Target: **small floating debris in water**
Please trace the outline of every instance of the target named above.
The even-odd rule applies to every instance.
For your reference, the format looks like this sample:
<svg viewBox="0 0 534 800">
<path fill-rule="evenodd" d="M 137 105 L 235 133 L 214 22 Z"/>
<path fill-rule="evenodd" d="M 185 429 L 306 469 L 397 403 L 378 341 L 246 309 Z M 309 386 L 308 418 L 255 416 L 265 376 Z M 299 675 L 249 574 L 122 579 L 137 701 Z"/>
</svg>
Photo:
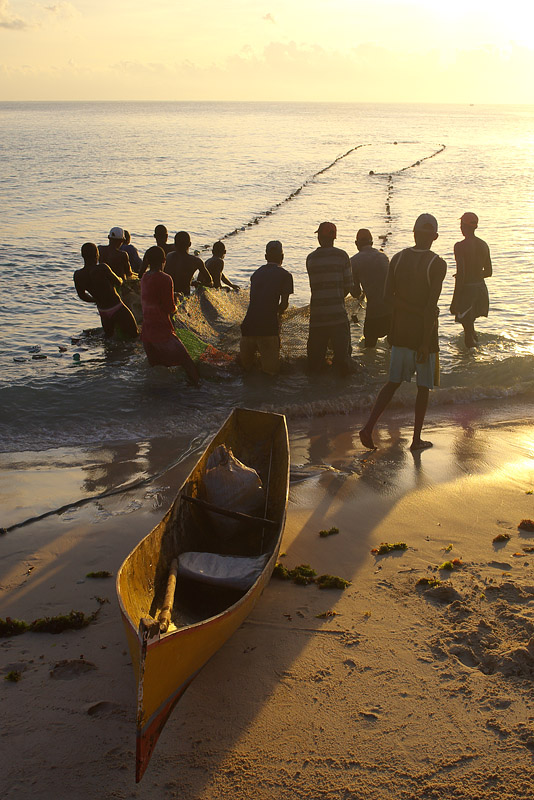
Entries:
<svg viewBox="0 0 534 800">
<path fill-rule="evenodd" d="M 369 173 L 370 176 L 374 175 L 376 173 L 372 170 L 370 170 Z"/>
<path fill-rule="evenodd" d="M 519 529 L 524 530 L 528 532 L 534 532 L 534 522 L 530 519 L 522 519 L 518 526 Z"/>
<path fill-rule="evenodd" d="M 60 352 L 65 352 L 67 351 L 67 347 L 62 345 L 58 345 L 58 348 Z"/>
<path fill-rule="evenodd" d="M 18 356 L 14 357 L 13 356 L 13 361 L 17 363 L 22 363 L 27 361 L 28 360 L 24 357 Z"/>
<path fill-rule="evenodd" d="M 35 360 L 42 360 L 47 359 L 47 354 L 37 353 L 32 355 L 32 359 Z"/>
<path fill-rule="evenodd" d="M 73 356 L 73 360 L 78 362 L 80 359 L 81 358 L 79 353 L 74 353 Z"/>
<path fill-rule="evenodd" d="M 28 352 L 31 353 L 36 353 L 40 352 L 41 348 L 40 346 L 36 345 L 28 348 Z"/>
<path fill-rule="evenodd" d="M 71 338 L 71 344 L 75 345 L 79 344 L 80 340 L 79 338 Z"/>
</svg>

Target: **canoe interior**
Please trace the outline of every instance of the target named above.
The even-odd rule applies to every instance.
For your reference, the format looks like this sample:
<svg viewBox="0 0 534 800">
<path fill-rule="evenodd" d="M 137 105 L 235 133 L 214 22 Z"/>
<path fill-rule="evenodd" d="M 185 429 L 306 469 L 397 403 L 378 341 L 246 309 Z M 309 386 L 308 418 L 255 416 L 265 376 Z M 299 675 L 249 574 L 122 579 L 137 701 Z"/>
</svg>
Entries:
<svg viewBox="0 0 534 800">
<path fill-rule="evenodd" d="M 281 415 L 236 408 L 208 447 L 181 488 L 171 508 L 160 523 L 129 555 L 118 576 L 118 589 L 124 610 L 136 631 L 140 619 L 148 616 L 157 619 L 163 603 L 170 565 L 173 558 L 187 551 L 211 552 L 230 555 L 255 556 L 265 553 L 272 554 L 279 545 L 287 501 L 288 461 L 288 445 L 285 418 Z M 223 442 L 241 462 L 257 471 L 265 488 L 269 486 L 266 503 L 254 514 L 277 522 L 277 526 L 265 526 L 255 521 L 230 521 L 236 530 L 230 535 L 220 533 L 228 520 L 201 507 L 181 500 L 182 493 L 204 499 L 202 479 L 210 453 Z M 184 579 L 178 579 L 169 633 L 218 615 L 237 602 L 246 592 L 203 585 Z"/>
</svg>

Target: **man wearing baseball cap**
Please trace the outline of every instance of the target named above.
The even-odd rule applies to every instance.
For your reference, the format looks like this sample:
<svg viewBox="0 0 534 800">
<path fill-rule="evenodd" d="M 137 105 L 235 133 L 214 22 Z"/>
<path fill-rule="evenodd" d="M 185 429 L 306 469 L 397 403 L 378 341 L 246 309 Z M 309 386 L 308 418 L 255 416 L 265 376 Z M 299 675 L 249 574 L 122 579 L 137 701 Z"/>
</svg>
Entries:
<svg viewBox="0 0 534 800">
<path fill-rule="evenodd" d="M 351 355 L 352 351 L 350 329 L 344 298 L 352 289 L 352 271 L 349 256 L 344 250 L 334 247 L 337 231 L 335 224 L 331 222 L 322 222 L 316 232 L 320 246 L 307 256 L 306 264 L 311 290 L 309 332 L 307 347 L 308 368 L 312 371 L 319 371 L 325 368 L 327 348 L 329 344 L 333 352 L 333 366 L 339 374 L 346 375 L 351 371 Z"/>
<path fill-rule="evenodd" d="M 103 245 L 99 246 L 99 263 L 108 265 L 115 274 L 123 280 L 134 277 L 131 267 L 128 254 L 120 249 L 125 240 L 123 228 L 119 227 L 112 227 L 108 235 L 108 245 Z"/>
<path fill-rule="evenodd" d="M 417 390 L 413 439 L 411 445 L 411 451 L 422 450 L 432 446 L 431 442 L 421 440 L 421 433 L 427 407 L 430 388 L 439 385 L 438 334 L 437 318 L 439 313 L 437 305 L 446 271 L 445 261 L 429 249 L 438 236 L 438 223 L 433 215 L 426 213 L 418 216 L 413 229 L 415 245 L 394 255 L 390 262 L 385 292 L 385 296 L 391 299 L 393 306 L 391 326 L 388 338 L 392 346 L 388 381 L 380 390 L 365 426 L 360 431 L 360 440 L 366 448 L 375 449 L 372 433 L 376 423 L 403 381 L 410 382 L 415 372 L 417 382 Z"/>
<path fill-rule="evenodd" d="M 287 309 L 289 295 L 293 293 L 293 279 L 291 274 L 281 266 L 284 258 L 282 242 L 275 240 L 267 244 L 265 253 L 266 263 L 253 273 L 251 277 L 250 300 L 247 312 L 241 326 L 240 361 L 244 370 L 249 371 L 253 366 L 258 352 L 263 373 L 274 375 L 280 370 L 280 315 Z"/>
<path fill-rule="evenodd" d="M 465 212 L 460 219 L 460 228 L 465 240 L 455 243 L 454 252 L 457 268 L 454 293 L 450 308 L 450 313 L 455 315 L 455 320 L 463 325 L 465 346 L 470 348 L 475 346 L 478 338 L 474 328 L 474 322 L 477 317 L 483 316 L 487 317 L 489 310 L 489 297 L 484 278 L 492 276 L 492 267 L 489 247 L 486 242 L 474 235 L 479 223 L 477 215 L 472 212 Z"/>
</svg>

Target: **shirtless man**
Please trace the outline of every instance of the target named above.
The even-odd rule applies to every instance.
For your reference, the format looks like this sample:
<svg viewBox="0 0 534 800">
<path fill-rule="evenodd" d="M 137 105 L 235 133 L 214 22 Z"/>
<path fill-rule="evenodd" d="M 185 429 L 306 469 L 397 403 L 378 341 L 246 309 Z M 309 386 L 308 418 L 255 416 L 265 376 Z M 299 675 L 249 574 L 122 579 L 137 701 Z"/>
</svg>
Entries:
<svg viewBox="0 0 534 800">
<path fill-rule="evenodd" d="M 477 336 L 474 327 L 474 322 L 477 317 L 483 316 L 487 317 L 489 309 L 489 297 L 484 278 L 492 276 L 492 266 L 489 248 L 486 242 L 475 236 L 475 231 L 478 226 L 478 216 L 471 212 L 465 212 L 460 219 L 460 226 L 464 239 L 453 246 L 457 269 L 453 299 L 450 308 L 450 313 L 455 315 L 455 320 L 463 325 L 464 333 L 464 340 L 467 348 L 475 347 L 477 340 Z"/>
<path fill-rule="evenodd" d="M 168 255 L 164 271 L 172 277 L 174 286 L 174 292 L 189 296 L 191 288 L 191 281 L 198 270 L 198 279 L 203 285 L 211 287 L 213 285 L 211 277 L 205 266 L 203 261 L 198 257 L 188 253 L 191 243 L 190 237 L 188 233 L 184 231 L 179 231 L 174 238 L 174 250 Z"/>
<path fill-rule="evenodd" d="M 80 250 L 85 266 L 74 273 L 74 282 L 77 293 L 82 301 L 96 304 L 100 315 L 104 332 L 106 337 L 111 337 L 117 326 L 126 338 L 135 338 L 138 334 L 137 325 L 131 311 L 123 304 L 117 290 L 123 283 L 122 279 L 116 275 L 106 263 L 99 263 L 99 248 L 93 243 L 85 243 Z"/>
<path fill-rule="evenodd" d="M 221 241 L 214 242 L 212 249 L 212 256 L 205 262 L 205 266 L 208 271 L 209 272 L 213 282 L 213 288 L 220 289 L 222 283 L 234 290 L 239 290 L 238 286 L 234 284 L 225 276 L 223 271 L 224 267 L 224 259 L 226 252 L 225 244 Z"/>
<path fill-rule="evenodd" d="M 123 228 L 117 227 L 113 227 L 108 234 L 108 245 L 101 246 L 99 249 L 99 258 L 101 264 L 107 264 L 116 275 L 123 280 L 135 277 L 132 271 L 128 254 L 120 249 L 125 240 Z"/>
<path fill-rule="evenodd" d="M 410 450 L 415 451 L 432 447 L 432 442 L 421 440 L 421 432 L 426 412 L 430 389 L 439 384 L 438 340 L 437 305 L 446 271 L 445 261 L 429 249 L 438 236 L 438 223 L 431 214 L 422 214 L 417 219 L 414 226 L 415 247 L 408 248 L 394 255 L 390 262 L 384 296 L 392 301 L 393 309 L 389 340 L 392 346 L 390 359 L 389 380 L 380 390 L 365 426 L 359 432 L 361 442 L 366 448 L 375 449 L 372 433 L 376 423 L 403 381 L 409 382 L 415 372 L 417 381 L 417 390 L 413 439 Z"/>
</svg>

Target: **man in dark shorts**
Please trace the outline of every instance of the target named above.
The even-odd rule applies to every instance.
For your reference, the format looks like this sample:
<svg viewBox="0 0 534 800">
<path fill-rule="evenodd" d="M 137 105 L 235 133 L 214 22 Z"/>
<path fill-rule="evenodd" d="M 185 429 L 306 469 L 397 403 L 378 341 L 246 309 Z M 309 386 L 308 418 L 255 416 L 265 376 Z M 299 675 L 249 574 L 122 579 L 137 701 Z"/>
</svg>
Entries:
<svg viewBox="0 0 534 800">
<path fill-rule="evenodd" d="M 118 227 L 113 227 L 108 234 L 108 245 L 99 246 L 99 258 L 101 264 L 107 264 L 116 275 L 123 280 L 134 277 L 129 260 L 128 254 L 120 249 L 124 241 L 124 232 L 122 228 Z"/>
<path fill-rule="evenodd" d="M 358 251 L 350 260 L 353 274 L 353 296 L 360 299 L 364 293 L 367 300 L 364 327 L 364 346 L 369 349 L 376 346 L 378 339 L 388 335 L 391 319 L 391 303 L 383 298 L 388 269 L 389 261 L 386 255 L 373 247 L 373 239 L 369 229 L 359 229 L 355 241 Z"/>
<path fill-rule="evenodd" d="M 411 451 L 422 450 L 431 447 L 433 443 L 421 440 L 421 432 L 426 412 L 430 388 L 439 385 L 438 334 L 437 319 L 439 311 L 437 305 L 446 271 L 445 261 L 429 249 L 438 236 L 438 223 L 431 214 L 422 214 L 417 218 L 414 227 L 415 246 L 404 250 L 393 256 L 389 266 L 385 295 L 392 300 L 393 308 L 389 339 L 392 346 L 390 360 L 389 381 L 381 388 L 366 424 L 359 432 L 361 443 L 369 449 L 375 449 L 372 434 L 376 423 L 403 381 L 410 382 L 413 374 L 417 375 L 417 390 L 413 439 L 411 445 Z"/>
<path fill-rule="evenodd" d="M 261 370 L 270 375 L 278 374 L 280 364 L 280 315 L 287 309 L 289 296 L 294 291 L 292 274 L 281 266 L 284 258 L 283 247 L 280 241 L 270 241 L 266 247 L 265 257 L 267 263 L 254 272 L 251 277 L 250 300 L 247 312 L 241 326 L 240 357 L 241 364 L 244 370 L 249 370 L 253 367 L 256 353 L 259 351 Z"/>
<path fill-rule="evenodd" d="M 239 287 L 231 282 L 224 274 L 224 259 L 226 252 L 225 244 L 222 241 L 214 242 L 212 249 L 212 256 L 205 262 L 205 266 L 210 274 L 213 284 L 213 288 L 220 289 L 222 283 L 234 290 L 239 290 Z"/>
<path fill-rule="evenodd" d="M 174 292 L 189 296 L 191 288 L 191 281 L 198 270 L 198 278 L 201 284 L 205 286 L 212 286 L 212 279 L 203 262 L 199 257 L 189 254 L 188 250 L 191 246 L 191 242 L 189 234 L 184 231 L 179 231 L 174 238 L 174 250 L 168 255 L 164 271 L 172 277 L 174 286 Z"/>
<path fill-rule="evenodd" d="M 338 234 L 335 224 L 323 221 L 316 232 L 318 236 L 319 247 L 307 256 L 306 263 L 311 292 L 309 334 L 307 345 L 308 368 L 312 371 L 319 371 L 324 369 L 327 348 L 330 342 L 333 352 L 333 366 L 339 374 L 346 375 L 351 371 L 351 355 L 352 351 L 350 329 L 344 299 L 352 288 L 352 273 L 350 259 L 346 252 L 332 245 Z"/>
<path fill-rule="evenodd" d="M 123 283 L 122 279 L 115 274 L 107 264 L 99 262 L 99 249 L 94 243 L 85 243 L 80 250 L 85 266 L 74 273 L 74 282 L 77 293 L 82 301 L 97 304 L 106 338 L 112 336 L 117 327 L 126 338 L 135 338 L 138 334 L 136 322 L 130 310 L 122 302 L 117 290 Z"/>
<path fill-rule="evenodd" d="M 478 224 L 478 216 L 470 211 L 462 214 L 460 227 L 465 239 L 454 244 L 454 252 L 457 268 L 454 293 L 450 308 L 450 313 L 455 315 L 455 320 L 463 325 L 465 346 L 470 348 L 475 346 L 478 338 L 474 328 L 474 322 L 477 317 L 483 316 L 487 317 L 489 310 L 489 297 L 484 278 L 492 276 L 492 266 L 489 248 L 486 242 L 474 235 Z"/>
</svg>

